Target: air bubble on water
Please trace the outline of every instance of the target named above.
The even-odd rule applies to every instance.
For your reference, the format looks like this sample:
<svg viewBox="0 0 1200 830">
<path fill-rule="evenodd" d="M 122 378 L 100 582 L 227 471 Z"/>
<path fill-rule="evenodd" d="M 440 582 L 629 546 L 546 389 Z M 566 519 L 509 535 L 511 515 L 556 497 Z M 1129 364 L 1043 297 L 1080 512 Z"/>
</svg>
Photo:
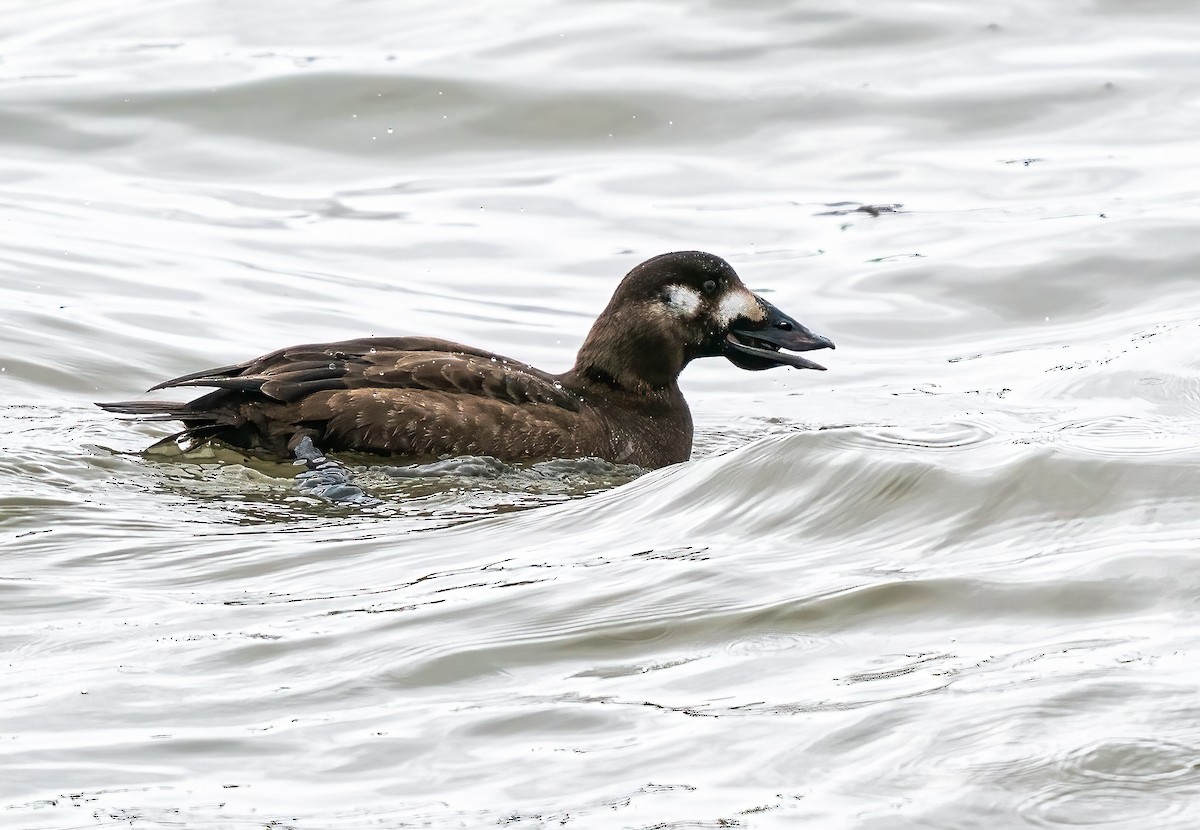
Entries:
<svg viewBox="0 0 1200 830">
<path fill-rule="evenodd" d="M 328 363 L 328 368 L 332 370 L 337 368 L 335 363 L 330 363 L 329 365 Z"/>
<path fill-rule="evenodd" d="M 374 354 L 378 351 L 377 350 L 374 346 L 369 349 L 369 353 Z"/>
<path fill-rule="evenodd" d="M 394 132 L 393 128 L 389 128 L 391 127 L 387 128 L 387 132 L 388 134 L 392 134 Z"/>
</svg>

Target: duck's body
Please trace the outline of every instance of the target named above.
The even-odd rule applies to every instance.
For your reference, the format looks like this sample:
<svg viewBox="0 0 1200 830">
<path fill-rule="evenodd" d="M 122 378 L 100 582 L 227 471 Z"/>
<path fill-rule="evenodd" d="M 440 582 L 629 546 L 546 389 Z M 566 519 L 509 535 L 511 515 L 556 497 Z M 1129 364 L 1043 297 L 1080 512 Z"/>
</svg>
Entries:
<svg viewBox="0 0 1200 830">
<path fill-rule="evenodd" d="M 305 436 L 324 451 L 351 451 L 410 457 L 487 454 L 505 461 L 593 457 L 650 468 L 687 460 L 692 446 L 692 418 L 676 380 L 684 365 L 695 357 L 723 354 L 742 368 L 759 369 L 785 364 L 806 368 L 821 368 L 801 357 L 779 353 L 778 346 L 798 350 L 833 347 L 747 290 L 727 262 L 709 254 L 686 252 L 655 257 L 630 272 L 592 328 L 571 371 L 556 375 L 484 350 L 444 340 L 418 337 L 367 338 L 286 348 L 246 362 L 187 375 L 160 384 L 153 389 L 189 386 L 218 387 L 215 391 L 187 403 L 153 401 L 100 404 L 107 410 L 158 420 L 181 420 L 187 428 L 173 438 L 214 439 L 267 456 L 286 457 Z"/>
<path fill-rule="evenodd" d="M 103 405 L 110 410 L 183 421 L 191 438 L 215 437 L 231 445 L 283 458 L 305 434 L 326 452 L 352 451 L 401 456 L 486 455 L 509 461 L 561 458 L 594 457 L 655 467 L 687 459 L 693 434 L 690 413 L 677 386 L 638 395 L 569 373 L 552 375 L 512 359 L 453 342 L 431 338 L 403 337 L 363 339 L 289 347 L 241 364 L 214 369 L 168 381 L 155 387 L 204 386 L 221 388 L 188 403 L 136 402 Z"/>
</svg>

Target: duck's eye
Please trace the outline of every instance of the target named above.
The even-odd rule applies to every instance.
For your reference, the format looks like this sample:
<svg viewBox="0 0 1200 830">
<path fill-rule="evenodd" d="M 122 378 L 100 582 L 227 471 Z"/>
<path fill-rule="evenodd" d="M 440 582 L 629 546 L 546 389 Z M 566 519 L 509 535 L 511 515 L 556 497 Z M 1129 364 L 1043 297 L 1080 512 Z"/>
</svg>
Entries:
<svg viewBox="0 0 1200 830">
<path fill-rule="evenodd" d="M 707 294 L 712 294 L 716 291 L 718 286 L 716 281 L 712 280 L 708 280 L 704 282 L 702 287 L 704 292 Z"/>
</svg>

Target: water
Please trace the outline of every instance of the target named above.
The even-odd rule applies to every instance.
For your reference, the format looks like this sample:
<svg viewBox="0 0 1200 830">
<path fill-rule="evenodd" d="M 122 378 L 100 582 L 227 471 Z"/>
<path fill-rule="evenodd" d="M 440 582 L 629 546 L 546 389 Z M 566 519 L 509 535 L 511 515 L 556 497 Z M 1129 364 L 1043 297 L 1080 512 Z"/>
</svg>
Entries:
<svg viewBox="0 0 1200 830">
<path fill-rule="evenodd" d="M 8 6 L 0 70 L 0 826 L 19 828 L 475 827 L 1194 828 L 1200 820 L 1200 584 L 1197 425 L 1200 421 L 1198 167 L 1200 9 L 1187 0 L 946 3 L 617 2 L 256 4 L 213 2 L 63 3 Z M 560 372 L 625 270 L 661 251 L 701 247 L 724 256 L 776 305 L 839 343 L 826 372 L 743 373 L 721 360 L 690 367 L 683 381 L 699 427 L 693 462 L 644 475 L 582 466 L 412 479 L 358 470 L 377 506 L 332 507 L 299 491 L 285 466 L 244 464 L 219 453 L 179 460 L 141 454 L 166 428 L 117 422 L 90 402 L 131 397 L 161 379 L 294 343 L 375 334 L 435 334 L 482 345 Z"/>
</svg>

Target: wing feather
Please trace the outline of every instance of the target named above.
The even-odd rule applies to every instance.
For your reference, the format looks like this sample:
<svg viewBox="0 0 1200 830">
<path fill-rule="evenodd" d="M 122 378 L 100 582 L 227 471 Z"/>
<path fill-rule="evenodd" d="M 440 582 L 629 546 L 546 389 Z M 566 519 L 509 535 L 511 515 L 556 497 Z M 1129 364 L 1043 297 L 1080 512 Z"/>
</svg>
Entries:
<svg viewBox="0 0 1200 830">
<path fill-rule="evenodd" d="M 580 443 L 581 426 L 593 419 L 591 411 L 554 376 L 523 363 L 473 347 L 435 338 L 370 338 L 288 347 L 244 362 L 191 373 L 158 384 L 154 389 L 212 386 L 215 390 L 185 404 L 121 402 L 107 407 L 146 418 L 179 418 L 189 427 L 181 436 L 217 437 L 240 446 L 260 447 L 284 456 L 296 434 L 311 434 L 328 450 L 342 449 L 405 455 L 490 454 L 513 458 L 514 448 L 530 457 L 570 457 L 588 453 Z"/>
<path fill-rule="evenodd" d="M 561 387 L 551 375 L 526 364 L 468 346 L 434 338 L 367 338 L 323 344 L 307 344 L 285 348 L 245 362 L 192 373 L 157 384 L 152 390 L 177 387 L 209 387 L 247 393 L 259 393 L 275 401 L 292 402 L 311 394 L 342 389 L 381 388 L 421 389 L 482 397 L 517 404 L 540 403 L 578 411 L 581 402 Z"/>
</svg>

